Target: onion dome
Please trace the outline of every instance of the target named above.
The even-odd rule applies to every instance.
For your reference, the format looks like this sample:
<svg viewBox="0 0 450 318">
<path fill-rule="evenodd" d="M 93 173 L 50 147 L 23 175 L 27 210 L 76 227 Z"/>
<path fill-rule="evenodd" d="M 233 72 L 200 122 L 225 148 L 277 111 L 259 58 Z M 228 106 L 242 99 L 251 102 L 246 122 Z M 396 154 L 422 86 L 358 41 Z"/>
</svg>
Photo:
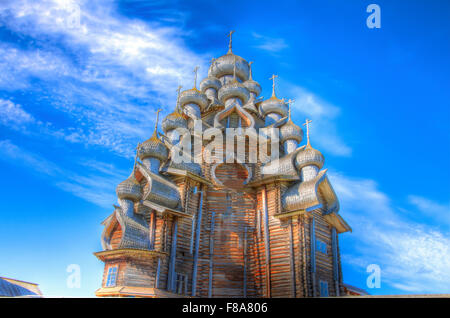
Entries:
<svg viewBox="0 0 450 318">
<path fill-rule="evenodd" d="M 170 114 L 163 119 L 162 124 L 162 130 L 166 133 L 171 130 L 179 128 L 186 128 L 187 130 L 187 122 L 183 115 L 181 114 L 176 110 Z"/>
<path fill-rule="evenodd" d="M 280 139 L 281 143 L 283 143 L 288 140 L 293 140 L 297 141 L 297 144 L 301 142 L 303 138 L 303 130 L 298 126 L 292 122 L 291 117 L 291 109 L 290 105 L 295 101 L 291 99 L 290 98 L 288 102 L 289 106 L 289 110 L 288 121 L 281 127 L 280 132 Z"/>
<path fill-rule="evenodd" d="M 308 144 L 305 148 L 304 150 L 299 152 L 296 157 L 295 162 L 297 169 L 301 169 L 306 166 L 312 165 L 316 166 L 320 169 L 323 167 L 324 163 L 324 158 L 320 151 L 317 150 L 313 148 Z"/>
<path fill-rule="evenodd" d="M 240 99 L 242 103 L 243 104 L 244 104 L 249 100 L 250 96 L 249 92 L 245 86 L 236 80 L 233 81 L 221 87 L 218 93 L 218 97 L 221 102 L 223 103 L 230 98 L 234 98 L 235 97 Z"/>
<path fill-rule="evenodd" d="M 255 94 L 255 96 L 258 96 L 261 92 L 261 88 L 260 84 L 252 79 L 252 73 L 251 64 L 254 62 L 249 62 L 250 70 L 250 72 L 249 79 L 242 84 L 251 92 Z"/>
<path fill-rule="evenodd" d="M 161 110 L 160 108 L 157 112 L 157 116 L 154 130 L 153 135 L 147 140 L 138 146 L 138 152 L 137 154 L 141 160 L 148 158 L 154 158 L 158 159 L 162 162 L 166 161 L 168 157 L 168 149 L 164 144 L 157 136 L 157 130 L 159 114 Z"/>
<path fill-rule="evenodd" d="M 234 69 L 235 59 L 236 61 L 236 75 L 241 81 L 245 81 L 249 79 L 249 66 L 248 62 L 241 57 L 236 55 L 229 51 L 227 54 L 220 57 L 214 60 L 210 67 L 208 72 L 208 76 L 219 78 L 226 75 L 233 75 Z"/>
<path fill-rule="evenodd" d="M 276 97 L 275 90 L 275 78 L 278 76 L 273 74 L 271 78 L 269 78 L 273 81 L 272 88 L 272 97 L 262 102 L 259 106 L 260 111 L 263 116 L 265 116 L 268 114 L 272 113 L 276 113 L 282 116 L 283 117 L 287 116 L 288 112 L 288 107 L 285 102 L 284 99 L 282 100 Z"/>
<path fill-rule="evenodd" d="M 265 116 L 270 113 L 276 113 L 282 116 L 283 117 L 287 116 L 288 112 L 288 108 L 285 102 L 275 96 L 272 96 L 272 97 L 260 103 L 259 108 L 262 115 Z"/>
<path fill-rule="evenodd" d="M 191 104 L 192 103 L 198 105 L 201 111 L 205 109 L 208 104 L 208 100 L 205 94 L 204 94 L 194 87 L 193 89 L 188 90 L 184 91 L 180 94 L 179 103 L 180 101 L 180 106 L 183 107 L 187 104 Z"/>
<path fill-rule="evenodd" d="M 133 169 L 133 173 L 125 180 L 118 185 L 116 189 L 116 193 L 119 199 L 126 199 L 134 201 L 138 201 L 142 198 L 141 187 L 139 183 L 136 179 L 134 175 L 134 171 Z"/>
<path fill-rule="evenodd" d="M 289 120 L 281 127 L 280 132 L 280 142 L 283 143 L 288 140 L 294 140 L 298 142 L 299 143 L 302 141 L 303 137 L 303 130 L 298 126 L 292 122 L 289 117 Z"/>
<path fill-rule="evenodd" d="M 163 143 L 157 136 L 155 130 L 155 132 L 151 138 L 143 142 L 140 146 L 138 152 L 139 158 L 142 160 L 151 157 L 159 159 L 162 162 L 166 161 L 168 157 L 168 149 Z"/>
<path fill-rule="evenodd" d="M 217 91 L 219 90 L 221 86 L 221 82 L 215 77 L 212 77 L 211 76 L 204 78 L 200 83 L 200 88 L 201 92 L 205 93 L 205 91 L 209 88 L 213 88 Z"/>
<path fill-rule="evenodd" d="M 307 119 L 305 124 L 307 131 L 307 144 L 303 151 L 299 152 L 296 157 L 295 162 L 297 169 L 301 169 L 306 166 L 313 165 L 321 169 L 324 164 L 324 158 L 321 152 L 311 147 L 309 137 L 309 124 L 311 121 Z"/>
</svg>

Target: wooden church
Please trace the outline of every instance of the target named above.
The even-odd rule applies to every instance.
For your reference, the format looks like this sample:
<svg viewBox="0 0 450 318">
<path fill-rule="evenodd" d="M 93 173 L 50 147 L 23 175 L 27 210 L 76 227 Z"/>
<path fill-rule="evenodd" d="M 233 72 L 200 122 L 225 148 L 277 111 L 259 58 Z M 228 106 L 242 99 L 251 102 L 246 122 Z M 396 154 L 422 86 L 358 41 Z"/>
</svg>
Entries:
<svg viewBox="0 0 450 318">
<path fill-rule="evenodd" d="M 310 121 L 306 120 L 307 141 L 302 145 L 304 131 L 291 120 L 289 103 L 275 95 L 275 75 L 273 78 L 272 97 L 264 100 L 259 97 L 262 86 L 252 78 L 251 63 L 232 53 L 231 32 L 228 53 L 212 61 L 206 78 L 201 81 L 197 89 L 196 77 L 192 89 L 179 92 L 175 110 L 163 119 L 160 132 L 156 124 L 153 135 L 138 146 L 136 158 L 131 175 L 116 187 L 119 206 L 115 206 L 112 214 L 103 221 L 104 229 L 101 239 L 103 250 L 94 254 L 105 264 L 102 285 L 96 292 L 96 296 L 151 297 L 321 297 L 344 295 L 342 276 L 338 234 L 352 230 L 340 215 L 338 200 L 327 176 L 323 155 L 310 144 L 308 126 Z M 213 151 L 207 152 L 212 141 L 205 138 L 199 139 L 197 135 L 213 129 L 225 133 L 231 128 L 260 132 L 265 128 L 274 128 L 279 132 L 278 139 L 252 145 L 248 142 L 242 146 L 246 160 L 220 160 L 224 155 L 234 157 L 237 146 L 230 153 L 225 140 Z M 184 156 L 191 160 L 174 160 L 179 148 L 189 143 L 197 143 L 198 154 L 194 151 Z M 271 158 L 274 152 L 278 152 L 278 159 L 247 161 L 265 145 Z M 203 160 L 209 156 L 213 160 Z"/>
</svg>

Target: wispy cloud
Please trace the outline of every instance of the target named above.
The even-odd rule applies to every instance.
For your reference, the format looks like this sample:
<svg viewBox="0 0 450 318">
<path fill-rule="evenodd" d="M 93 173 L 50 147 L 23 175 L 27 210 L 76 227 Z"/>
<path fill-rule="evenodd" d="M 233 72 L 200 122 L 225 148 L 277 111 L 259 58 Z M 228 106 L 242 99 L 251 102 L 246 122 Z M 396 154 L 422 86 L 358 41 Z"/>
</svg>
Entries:
<svg viewBox="0 0 450 318">
<path fill-rule="evenodd" d="M 23 127 L 28 124 L 35 122 L 35 120 L 33 116 L 24 110 L 22 106 L 18 104 L 16 104 L 9 100 L 5 100 L 0 98 L 0 123 L 8 127 L 17 129 L 15 128 Z"/>
<path fill-rule="evenodd" d="M 253 46 L 255 47 L 268 52 L 274 54 L 272 53 L 277 53 L 289 47 L 289 46 L 283 38 L 277 38 L 265 36 L 258 33 L 252 33 L 254 39 L 257 44 Z"/>
<path fill-rule="evenodd" d="M 420 196 L 414 195 L 410 195 L 407 200 L 420 211 L 421 211 L 423 215 L 430 217 L 450 227 L 450 203 L 440 203 Z"/>
<path fill-rule="evenodd" d="M 196 65 L 204 66 L 208 58 L 200 56 L 188 49 L 179 34 L 184 34 L 176 26 L 169 27 L 128 18 L 118 14 L 114 3 L 108 0 L 94 1 L 49 0 L 37 1 L 18 0 L 14 1 L 5 1 L 0 4 L 0 24 L 29 43 L 23 46 L 24 40 L 0 43 L 0 90 L 11 93 L 19 90 L 38 91 L 44 100 L 35 100 L 36 104 L 54 109 L 71 119 L 72 126 L 60 126 L 52 121 L 45 132 L 68 141 L 103 147 L 125 156 L 131 156 L 129 149 L 133 148 L 137 140 L 145 138 L 151 131 L 154 109 L 161 107 L 169 111 L 175 102 L 175 88 L 178 84 L 191 83 L 192 68 Z M 79 3 L 79 25 L 71 16 Z M 38 118 L 44 122 L 48 119 Z"/>
<path fill-rule="evenodd" d="M 354 245 L 346 247 L 353 253 L 343 255 L 344 261 L 352 265 L 361 272 L 365 271 L 366 266 L 372 263 L 378 264 L 382 270 L 382 282 L 407 293 L 450 293 L 450 240 L 447 233 L 441 232 L 431 226 L 419 224 L 404 217 L 393 204 L 388 195 L 378 189 L 377 183 L 369 179 L 352 178 L 336 172 L 331 172 L 330 177 L 341 203 L 341 212 L 353 228 L 352 238 L 345 241 Z"/>
<path fill-rule="evenodd" d="M 48 178 L 49 183 L 65 191 L 73 194 L 85 200 L 104 207 L 108 207 L 117 200 L 115 196 L 115 188 L 119 182 L 123 181 L 127 176 L 127 172 L 119 169 L 112 164 L 90 160 L 82 161 L 78 164 L 82 167 L 74 167 L 74 169 L 69 169 L 63 168 L 57 164 L 44 158 L 40 155 L 29 151 L 12 143 L 10 140 L 0 140 L 0 159 L 28 170 L 35 171 L 40 178 Z M 82 174 L 78 173 L 79 169 L 84 172 Z"/>
<path fill-rule="evenodd" d="M 294 96 L 295 104 L 293 104 L 294 114 L 298 114 L 302 119 L 306 117 L 314 121 L 310 127 L 311 142 L 337 156 L 350 156 L 353 150 L 340 138 L 337 127 L 336 122 L 340 114 L 340 108 L 325 101 L 315 94 L 302 87 L 296 85 L 288 84 L 290 95 Z"/>
</svg>

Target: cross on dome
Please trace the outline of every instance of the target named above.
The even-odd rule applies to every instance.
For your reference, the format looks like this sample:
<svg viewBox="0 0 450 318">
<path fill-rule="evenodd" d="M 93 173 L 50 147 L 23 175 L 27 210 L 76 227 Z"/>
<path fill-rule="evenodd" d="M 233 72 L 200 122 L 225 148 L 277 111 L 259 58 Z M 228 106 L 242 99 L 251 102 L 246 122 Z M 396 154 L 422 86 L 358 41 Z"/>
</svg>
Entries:
<svg viewBox="0 0 450 318">
<path fill-rule="evenodd" d="M 275 92 L 275 78 L 279 77 L 278 76 L 278 75 L 273 74 L 269 79 L 273 81 L 272 86 L 272 97 L 276 97 Z"/>
<path fill-rule="evenodd" d="M 311 147 L 310 146 L 309 128 L 309 125 L 312 121 L 308 119 L 306 119 L 306 122 L 302 125 L 306 126 L 307 134 L 307 146 Z"/>
<path fill-rule="evenodd" d="M 196 89 L 197 75 L 199 67 L 200 66 L 196 66 L 193 71 L 194 75 L 195 73 L 194 80 L 194 89 Z"/>
<path fill-rule="evenodd" d="M 232 54 L 232 36 L 235 31 L 233 30 L 229 32 L 228 37 L 230 38 L 229 41 L 229 47 L 228 54 Z"/>
<path fill-rule="evenodd" d="M 157 135 L 157 130 L 159 118 L 159 114 L 162 110 L 163 109 L 158 109 L 156 112 L 156 119 L 155 126 L 153 134 L 152 138 L 153 137 L 155 137 L 156 139 Z"/>
</svg>

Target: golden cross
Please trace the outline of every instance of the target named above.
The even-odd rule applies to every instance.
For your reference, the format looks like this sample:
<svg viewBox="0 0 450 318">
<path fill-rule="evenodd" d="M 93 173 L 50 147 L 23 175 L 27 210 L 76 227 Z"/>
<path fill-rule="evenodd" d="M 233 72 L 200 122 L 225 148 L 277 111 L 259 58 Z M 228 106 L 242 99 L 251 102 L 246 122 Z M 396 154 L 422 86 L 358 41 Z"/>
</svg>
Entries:
<svg viewBox="0 0 450 318">
<path fill-rule="evenodd" d="M 230 30 L 228 37 L 230 38 L 229 43 L 229 49 L 228 53 L 232 53 L 232 35 L 235 31 L 233 29 L 231 32 Z"/>
<path fill-rule="evenodd" d="M 309 130 L 309 125 L 312 121 L 308 119 L 306 119 L 306 122 L 302 125 L 306 126 L 307 134 L 307 143 L 308 147 L 310 145 Z"/>
<path fill-rule="evenodd" d="M 194 88 L 196 88 L 197 77 L 197 73 L 199 68 L 199 66 L 197 66 L 193 69 L 195 70 L 193 71 L 195 75 L 194 80 Z"/>
<path fill-rule="evenodd" d="M 291 118 L 291 104 L 295 103 L 295 99 L 289 99 L 287 103 L 289 106 L 288 111 L 289 117 L 289 121 Z"/>
<path fill-rule="evenodd" d="M 252 70 L 251 66 L 253 63 L 253 61 L 251 61 L 247 64 L 249 64 L 249 68 L 250 74 L 249 79 L 252 80 Z"/>
<path fill-rule="evenodd" d="M 272 88 L 272 97 L 275 97 L 275 78 L 279 76 L 274 74 L 273 74 L 271 78 L 268 78 L 273 81 Z"/>
</svg>

